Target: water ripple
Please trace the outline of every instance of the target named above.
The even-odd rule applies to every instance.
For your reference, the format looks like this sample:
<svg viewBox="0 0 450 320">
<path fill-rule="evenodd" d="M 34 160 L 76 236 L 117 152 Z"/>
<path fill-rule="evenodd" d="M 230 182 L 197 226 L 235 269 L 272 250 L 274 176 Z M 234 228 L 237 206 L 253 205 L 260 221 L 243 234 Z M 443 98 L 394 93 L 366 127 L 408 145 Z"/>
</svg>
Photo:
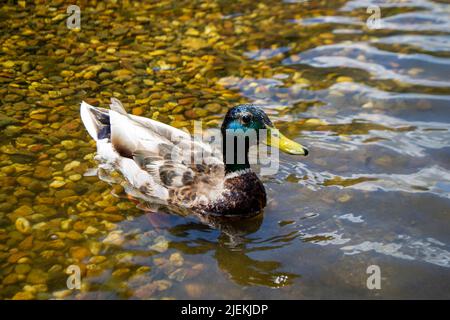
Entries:
<svg viewBox="0 0 450 320">
<path fill-rule="evenodd" d="M 413 13 L 405 13 L 381 19 L 380 23 L 381 29 L 386 29 L 408 31 L 429 31 L 446 32 L 450 29 L 449 12 L 429 12 L 419 13 L 415 12 Z"/>
<path fill-rule="evenodd" d="M 397 0 L 353 0 L 348 2 L 340 9 L 343 11 L 351 11 L 357 9 L 366 8 L 372 6 L 378 6 L 384 8 L 393 8 L 404 7 L 417 8 L 436 9 L 442 6 L 429 0 L 405 0 L 401 1 Z"/>
<path fill-rule="evenodd" d="M 450 268 L 450 252 L 442 247 L 446 245 L 433 239 L 415 239 L 407 235 L 399 235 L 396 241 L 392 243 L 386 243 L 370 241 L 365 241 L 359 244 L 341 247 L 345 254 L 350 255 L 358 254 L 364 252 L 374 251 L 378 253 L 398 258 L 409 260 L 416 260 L 429 263 L 443 267 Z"/>
<path fill-rule="evenodd" d="M 435 52 L 450 52 L 450 36 L 435 35 L 437 36 L 413 35 L 394 35 L 396 36 L 391 36 L 374 40 L 371 42 L 376 43 L 396 45 L 407 45 L 415 47 L 426 51 Z"/>
<path fill-rule="evenodd" d="M 437 87 L 449 87 L 448 78 L 448 74 L 450 74 L 450 59 L 439 58 L 423 54 L 405 54 L 393 53 L 374 48 L 365 43 L 342 43 L 337 44 L 321 46 L 290 57 L 283 60 L 283 64 L 287 65 L 300 64 L 306 64 L 318 68 L 334 68 L 338 67 L 364 70 L 377 79 L 394 79 L 406 83 L 417 85 Z"/>
</svg>

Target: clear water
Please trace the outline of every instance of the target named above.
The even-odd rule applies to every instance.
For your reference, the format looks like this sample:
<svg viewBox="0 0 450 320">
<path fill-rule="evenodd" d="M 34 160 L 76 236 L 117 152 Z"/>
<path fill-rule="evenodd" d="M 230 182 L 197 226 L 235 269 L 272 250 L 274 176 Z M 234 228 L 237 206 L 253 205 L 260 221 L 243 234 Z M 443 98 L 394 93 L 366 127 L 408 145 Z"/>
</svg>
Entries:
<svg viewBox="0 0 450 320">
<path fill-rule="evenodd" d="M 4 5 L 0 11 L 2 29 L 0 63 L 2 131 L 0 162 L 0 298 L 132 299 L 241 298 L 277 299 L 330 298 L 450 298 L 450 33 L 450 5 L 442 1 L 419 0 L 399 1 L 210 1 L 195 3 L 188 1 L 157 1 L 117 4 L 100 2 L 82 6 L 82 26 L 78 32 L 66 28 L 65 4 Z M 205 120 L 210 127 L 217 127 L 228 107 L 248 101 L 261 104 L 282 132 L 309 147 L 310 154 L 307 158 L 284 155 L 277 175 L 263 178 L 270 199 L 264 214 L 254 219 L 210 226 L 193 217 L 142 211 L 118 188 L 85 173 L 97 166 L 92 159 L 96 148 L 80 123 L 78 109 L 80 100 L 104 107 L 112 95 L 122 100 L 129 111 L 177 126 L 190 128 L 192 118 Z M 65 269 L 74 263 L 82 268 L 82 289 L 67 290 Z M 369 290 L 366 285 L 368 266 L 377 264 L 381 271 L 381 290 Z M 381 29 L 369 29 L 366 23 L 370 4 L 381 7 Z M 16 226 L 17 217 L 25 217 L 32 228 L 21 233 Z"/>
</svg>

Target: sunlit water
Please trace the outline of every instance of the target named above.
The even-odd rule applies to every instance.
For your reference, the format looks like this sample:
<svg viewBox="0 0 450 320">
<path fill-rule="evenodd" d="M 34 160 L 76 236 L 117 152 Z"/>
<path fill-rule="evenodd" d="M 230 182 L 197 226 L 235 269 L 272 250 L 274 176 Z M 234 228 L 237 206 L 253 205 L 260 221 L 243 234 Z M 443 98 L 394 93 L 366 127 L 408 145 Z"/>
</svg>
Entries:
<svg viewBox="0 0 450 320">
<path fill-rule="evenodd" d="M 443 1 L 409 0 L 399 1 L 296 1 L 190 2 L 186 1 L 112 4 L 83 4 L 81 31 L 67 30 L 65 23 L 65 4 L 5 5 L 1 10 L 1 115 L 0 298 L 146 299 L 151 298 L 274 298 L 278 299 L 331 298 L 450 298 L 450 6 Z M 270 200 L 263 215 L 242 222 L 207 224 L 196 218 L 146 211 L 127 198 L 121 189 L 93 175 L 95 146 L 80 123 L 78 109 L 81 99 L 104 107 L 112 95 L 122 100 L 130 112 L 189 129 L 192 119 L 204 119 L 209 127 L 217 127 L 228 107 L 248 101 L 261 105 L 283 133 L 309 147 L 310 155 L 304 158 L 282 155 L 278 174 L 263 178 Z M 82 266 L 82 290 L 67 290 L 65 269 L 72 264 Z M 368 266 L 377 265 L 381 270 L 381 290 L 369 290 L 366 285 Z M 381 7 L 380 29 L 367 28 L 367 8 L 373 4 Z M 30 224 L 29 229 L 17 227 L 16 219 L 23 216 Z"/>
</svg>

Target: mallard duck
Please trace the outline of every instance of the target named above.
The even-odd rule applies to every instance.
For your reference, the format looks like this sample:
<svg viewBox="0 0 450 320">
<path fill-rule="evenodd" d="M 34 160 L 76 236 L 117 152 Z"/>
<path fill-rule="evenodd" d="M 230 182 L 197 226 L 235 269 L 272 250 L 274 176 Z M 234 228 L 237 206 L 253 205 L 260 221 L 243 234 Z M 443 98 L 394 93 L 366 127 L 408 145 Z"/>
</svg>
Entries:
<svg viewBox="0 0 450 320">
<path fill-rule="evenodd" d="M 237 142 L 232 153 L 233 161 L 225 160 L 227 144 L 223 138 L 222 155 L 214 154 L 210 144 L 193 140 L 190 134 L 157 121 L 127 113 L 119 100 L 112 98 L 109 109 L 94 107 L 83 101 L 80 108 L 81 118 L 90 136 L 96 141 L 97 149 L 96 159 L 101 162 L 120 172 L 130 185 L 150 200 L 172 206 L 180 207 L 196 213 L 224 216 L 253 216 L 261 212 L 266 205 L 266 193 L 263 184 L 250 167 L 248 156 L 249 149 L 256 141 L 245 140 L 245 161 L 237 161 Z M 263 110 L 251 104 L 234 106 L 227 113 L 221 127 L 221 133 L 224 138 L 228 132 L 245 132 L 249 129 L 260 129 L 275 130 L 272 122 Z M 278 145 L 279 149 L 291 154 L 308 155 L 308 149 L 280 134 L 267 140 L 269 145 Z M 202 155 L 200 163 L 192 160 L 196 154 Z M 191 150 L 188 158 L 180 156 L 187 150 Z"/>
</svg>

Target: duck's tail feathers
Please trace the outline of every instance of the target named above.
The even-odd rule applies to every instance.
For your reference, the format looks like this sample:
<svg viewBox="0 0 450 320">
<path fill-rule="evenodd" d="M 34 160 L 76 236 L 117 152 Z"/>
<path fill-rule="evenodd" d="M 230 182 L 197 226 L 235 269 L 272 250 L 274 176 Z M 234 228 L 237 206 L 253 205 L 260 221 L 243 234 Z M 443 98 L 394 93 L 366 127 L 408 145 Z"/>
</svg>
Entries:
<svg viewBox="0 0 450 320">
<path fill-rule="evenodd" d="M 110 122 L 110 118 L 108 109 L 98 108 L 94 107 L 83 101 L 82 102 L 80 108 L 80 113 L 82 121 L 85 127 L 92 138 L 96 141 L 107 138 L 109 140 L 111 135 Z"/>
</svg>

